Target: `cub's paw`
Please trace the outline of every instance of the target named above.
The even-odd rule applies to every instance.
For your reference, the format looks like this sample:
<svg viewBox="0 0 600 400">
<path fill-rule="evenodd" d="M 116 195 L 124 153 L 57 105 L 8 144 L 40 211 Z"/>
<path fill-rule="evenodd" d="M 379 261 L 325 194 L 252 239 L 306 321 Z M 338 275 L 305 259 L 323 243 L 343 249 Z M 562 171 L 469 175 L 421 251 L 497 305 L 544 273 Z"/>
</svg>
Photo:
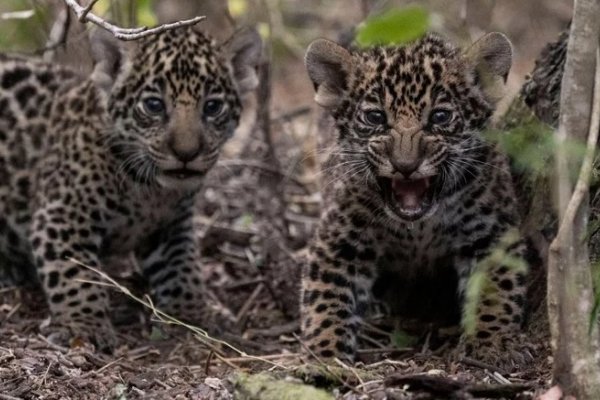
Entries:
<svg viewBox="0 0 600 400">
<path fill-rule="evenodd" d="M 228 332 L 237 332 L 240 330 L 238 325 L 239 322 L 229 309 L 223 304 L 215 300 L 207 301 L 202 310 L 199 320 L 205 326 L 207 331 L 214 334 L 222 334 Z"/>
<path fill-rule="evenodd" d="M 336 359 L 348 365 L 353 365 L 355 361 L 355 351 L 354 347 L 347 344 L 352 342 L 345 338 L 338 338 L 327 335 L 312 337 L 309 335 L 302 341 L 302 351 L 307 359 L 310 359 L 314 362 L 336 365 L 340 365 Z"/>
<path fill-rule="evenodd" d="M 79 347 L 83 346 L 87 343 L 91 344 L 98 350 L 105 353 L 112 353 L 118 343 L 115 331 L 110 321 L 106 318 L 79 318 L 76 320 L 67 320 L 58 318 L 54 320 L 46 327 L 41 327 L 42 334 L 45 334 L 51 342 L 67 347 Z"/>
<path fill-rule="evenodd" d="M 157 306 L 159 309 L 180 320 L 194 325 L 211 333 L 216 334 L 227 332 L 235 331 L 236 325 L 236 321 L 235 317 L 227 307 L 215 300 L 203 298 L 194 304 L 187 304 L 171 303 Z"/>
<path fill-rule="evenodd" d="M 497 367 L 507 372 L 509 372 L 529 366 L 534 362 L 537 350 L 533 344 L 527 342 L 525 335 L 521 334 L 497 334 L 484 339 L 472 337 L 463 337 L 457 349 L 456 354 L 459 358 L 468 357 L 489 365 Z"/>
</svg>

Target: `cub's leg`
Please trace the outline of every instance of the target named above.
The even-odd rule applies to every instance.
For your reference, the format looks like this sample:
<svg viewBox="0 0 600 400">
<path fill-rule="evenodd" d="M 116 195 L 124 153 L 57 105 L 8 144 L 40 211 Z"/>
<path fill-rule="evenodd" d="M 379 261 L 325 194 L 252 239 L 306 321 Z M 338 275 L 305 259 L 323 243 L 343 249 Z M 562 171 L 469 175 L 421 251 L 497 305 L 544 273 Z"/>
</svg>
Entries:
<svg viewBox="0 0 600 400">
<path fill-rule="evenodd" d="M 525 281 L 527 266 L 525 259 L 526 246 L 515 229 L 507 231 L 488 254 L 470 263 L 475 265 L 468 276 L 461 276 L 460 285 L 464 292 L 463 324 L 465 328 L 464 336 L 467 352 L 477 358 L 490 363 L 509 366 L 514 362 L 526 362 L 529 356 L 522 351 L 519 335 L 524 321 L 526 288 Z"/>
<path fill-rule="evenodd" d="M 47 203 L 34 212 L 30 237 L 31 245 L 40 280 L 45 292 L 54 322 L 69 328 L 71 334 L 92 340 L 101 350 L 110 351 L 115 343 L 115 337 L 108 313 L 109 299 L 105 287 L 90 282 L 102 280 L 98 274 L 79 264 L 95 268 L 101 267 L 98 254 L 102 241 L 102 215 L 96 211 L 85 213 L 76 207 L 70 207 L 59 200 Z"/>
<path fill-rule="evenodd" d="M 304 343 L 313 354 L 321 358 L 337 357 L 341 359 L 352 361 L 356 350 L 356 335 L 361 316 L 367 308 L 369 295 L 375 276 L 375 268 L 378 252 L 371 230 L 362 224 L 363 216 L 340 216 L 337 210 L 333 209 L 326 213 L 322 218 L 314 240 L 309 250 L 308 258 L 303 268 L 302 283 L 302 298 L 301 311 L 302 335 Z M 339 220 L 354 221 L 347 227 L 339 227 Z M 361 228 L 355 225 L 360 221 Z"/>
<path fill-rule="evenodd" d="M 198 239 L 194 233 L 193 224 L 193 199 L 186 199 L 176 216 L 167 224 L 161 227 L 146 239 L 136 254 L 141 264 L 142 270 L 152 289 L 152 294 L 157 308 L 174 316 L 190 322 L 199 323 L 201 327 L 212 331 L 225 327 L 230 324 L 231 315 L 225 310 L 220 310 L 206 294 L 201 275 L 201 264 Z"/>
</svg>

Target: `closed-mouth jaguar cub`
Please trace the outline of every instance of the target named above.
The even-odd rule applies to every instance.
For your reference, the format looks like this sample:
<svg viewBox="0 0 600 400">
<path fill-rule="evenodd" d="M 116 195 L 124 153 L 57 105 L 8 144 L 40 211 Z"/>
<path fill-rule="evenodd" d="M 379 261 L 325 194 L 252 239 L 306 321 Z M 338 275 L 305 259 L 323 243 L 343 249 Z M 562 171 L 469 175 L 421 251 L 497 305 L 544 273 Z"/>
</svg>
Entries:
<svg viewBox="0 0 600 400">
<path fill-rule="evenodd" d="M 509 40 L 500 33 L 489 33 L 463 52 L 438 36 L 430 35 L 408 46 L 379 47 L 350 51 L 335 43 L 321 39 L 311 44 L 305 57 L 308 73 L 316 88 L 315 100 L 332 117 L 336 140 L 324 168 L 325 180 L 332 183 L 324 191 L 324 208 L 303 269 L 302 286 L 302 322 L 303 338 L 311 352 L 320 357 L 338 357 L 352 360 L 355 356 L 360 318 L 374 292 L 393 303 L 400 298 L 404 299 L 403 314 L 410 314 L 411 308 L 428 308 L 433 313 L 447 301 L 455 303 L 457 321 L 463 305 L 464 348 L 477 357 L 496 363 L 508 356 L 523 322 L 526 264 L 523 257 L 525 249 L 519 234 L 519 215 L 507 161 L 494 144 L 486 142 L 481 133 L 485 128 L 503 89 L 511 65 L 512 49 Z M 480 290 L 470 290 L 469 279 L 478 278 Z"/>
<path fill-rule="evenodd" d="M 99 268 L 108 256 L 134 251 L 159 308 L 210 328 L 211 313 L 203 295 L 197 242 L 192 227 L 194 200 L 206 174 L 217 161 L 222 146 L 238 125 L 241 109 L 240 96 L 257 85 L 256 68 L 261 51 L 261 39 L 254 30 L 240 31 L 225 43 L 218 44 L 192 27 L 167 31 L 132 42 L 118 42 L 107 32 L 99 30 L 92 34 L 91 41 L 96 66 L 90 77 L 85 78 L 66 68 L 38 61 L 4 56 L 0 57 L 0 251 L 1 267 L 10 269 L 36 267 L 54 320 L 69 327 L 73 334 L 88 338 L 105 348 L 113 345 L 113 330 L 109 317 L 107 292 L 103 287 L 89 282 L 98 280 L 99 276 L 79 264 Z"/>
</svg>

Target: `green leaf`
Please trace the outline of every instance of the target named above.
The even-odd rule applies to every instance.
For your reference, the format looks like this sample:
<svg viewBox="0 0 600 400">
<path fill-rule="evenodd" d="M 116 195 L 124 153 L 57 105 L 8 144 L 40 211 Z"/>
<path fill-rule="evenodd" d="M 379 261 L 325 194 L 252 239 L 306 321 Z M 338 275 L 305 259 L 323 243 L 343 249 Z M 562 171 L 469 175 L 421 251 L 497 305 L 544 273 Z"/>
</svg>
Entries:
<svg viewBox="0 0 600 400">
<path fill-rule="evenodd" d="M 245 229 L 248 229 L 252 226 L 254 219 L 253 215 L 250 213 L 243 213 L 238 219 L 236 225 L 237 225 Z"/>
<path fill-rule="evenodd" d="M 152 328 L 149 339 L 152 341 L 156 341 L 163 340 L 167 338 L 163 330 L 156 326 L 152 326 Z"/>
<path fill-rule="evenodd" d="M 391 340 L 394 345 L 399 348 L 405 348 L 410 347 L 414 345 L 418 342 L 418 338 L 407 333 L 401 330 L 395 330 L 392 335 Z"/>
<path fill-rule="evenodd" d="M 589 329 L 588 334 L 591 336 L 595 327 L 597 327 L 598 323 L 598 319 L 600 311 L 600 262 L 596 261 L 596 262 L 591 263 L 591 269 L 593 282 L 594 296 L 594 302 L 592 311 L 590 317 Z"/>
<path fill-rule="evenodd" d="M 422 36 L 427 32 L 429 25 L 429 16 L 426 10 L 420 6 L 411 6 L 402 8 L 394 8 L 380 15 L 368 18 L 365 22 L 360 25 L 357 30 L 356 41 L 359 46 L 364 47 L 376 45 L 383 45 L 402 44 L 410 42 Z"/>
</svg>

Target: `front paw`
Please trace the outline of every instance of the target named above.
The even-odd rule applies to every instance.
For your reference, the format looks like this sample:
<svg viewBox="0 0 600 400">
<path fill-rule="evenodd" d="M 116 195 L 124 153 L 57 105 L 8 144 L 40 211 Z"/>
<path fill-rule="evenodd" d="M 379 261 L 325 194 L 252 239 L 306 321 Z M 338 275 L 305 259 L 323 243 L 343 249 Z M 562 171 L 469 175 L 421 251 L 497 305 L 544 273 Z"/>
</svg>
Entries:
<svg viewBox="0 0 600 400">
<path fill-rule="evenodd" d="M 91 344 L 98 350 L 105 353 L 112 353 L 116 347 L 118 342 L 114 328 L 108 318 L 100 318 L 91 317 L 87 318 L 68 319 L 64 318 L 53 318 L 49 326 L 42 328 L 42 333 L 48 336 L 48 339 L 53 343 L 67 347 L 80 347 L 87 343 Z"/>
<path fill-rule="evenodd" d="M 325 331 L 321 335 L 313 336 L 316 332 L 306 335 L 302 343 L 302 352 L 305 359 L 311 359 L 315 361 L 331 364 L 335 363 L 336 358 L 345 363 L 354 364 L 355 349 L 353 337 L 347 334 L 338 334 L 334 331 Z M 342 331 L 339 327 L 337 331 Z M 318 333 L 319 328 L 316 329 Z"/>
<path fill-rule="evenodd" d="M 460 358 L 469 357 L 488 365 L 496 367 L 508 372 L 524 368 L 533 363 L 537 350 L 535 345 L 528 342 L 525 335 L 516 333 L 506 334 L 487 332 L 478 334 L 481 336 L 486 336 L 486 338 L 474 337 L 463 337 L 457 350 L 457 354 Z M 486 334 L 490 334 L 489 338 Z"/>
<path fill-rule="evenodd" d="M 173 317 L 184 322 L 192 324 L 213 334 L 217 334 L 234 331 L 236 326 L 236 321 L 235 317 L 227 307 L 216 300 L 203 298 L 194 304 L 188 304 L 175 302 L 171 302 L 161 305 L 159 304 L 158 308 Z"/>
</svg>

